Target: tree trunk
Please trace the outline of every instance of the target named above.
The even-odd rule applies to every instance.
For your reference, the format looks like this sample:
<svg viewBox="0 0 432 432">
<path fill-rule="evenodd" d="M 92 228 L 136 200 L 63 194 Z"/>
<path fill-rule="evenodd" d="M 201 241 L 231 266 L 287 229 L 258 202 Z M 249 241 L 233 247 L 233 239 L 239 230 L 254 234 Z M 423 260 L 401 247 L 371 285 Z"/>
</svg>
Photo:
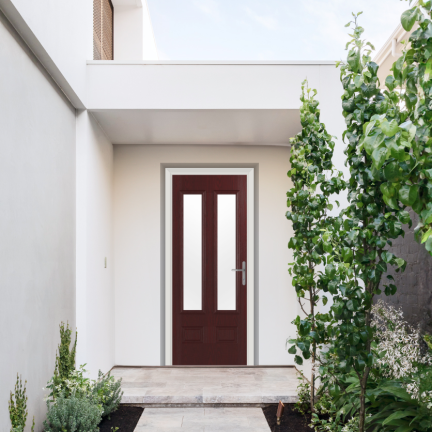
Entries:
<svg viewBox="0 0 432 432">
<path fill-rule="evenodd" d="M 364 432 L 365 430 L 365 409 L 366 411 L 365 402 L 365 392 L 366 390 L 362 383 L 361 388 L 360 402 L 359 421 L 359 432 Z"/>
<path fill-rule="evenodd" d="M 314 410 L 315 392 L 315 352 L 314 354 L 313 352 L 311 366 L 312 364 L 311 378 L 310 397 L 310 401 L 311 411 L 313 414 Z"/>
<path fill-rule="evenodd" d="M 314 411 L 315 391 L 315 363 L 316 347 L 316 343 L 314 340 L 312 343 L 311 370 L 311 376 L 310 395 L 310 399 L 311 413 L 315 412 Z M 314 298 L 314 291 L 312 286 L 309 290 L 310 300 L 310 307 L 312 319 L 312 323 L 311 330 L 315 331 L 315 321 Z M 309 262 L 309 268 L 313 268 L 312 262 Z"/>
</svg>

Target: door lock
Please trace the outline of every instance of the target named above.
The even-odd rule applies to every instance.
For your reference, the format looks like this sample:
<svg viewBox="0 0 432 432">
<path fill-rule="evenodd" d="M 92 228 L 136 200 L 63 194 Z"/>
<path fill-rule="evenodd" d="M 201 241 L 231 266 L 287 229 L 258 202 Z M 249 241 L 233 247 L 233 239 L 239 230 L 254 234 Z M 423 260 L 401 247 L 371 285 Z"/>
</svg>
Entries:
<svg viewBox="0 0 432 432">
<path fill-rule="evenodd" d="M 242 263 L 242 269 L 232 269 L 232 271 L 239 272 L 241 271 L 242 273 L 242 284 L 243 286 L 246 285 L 246 263 L 244 260 Z"/>
</svg>

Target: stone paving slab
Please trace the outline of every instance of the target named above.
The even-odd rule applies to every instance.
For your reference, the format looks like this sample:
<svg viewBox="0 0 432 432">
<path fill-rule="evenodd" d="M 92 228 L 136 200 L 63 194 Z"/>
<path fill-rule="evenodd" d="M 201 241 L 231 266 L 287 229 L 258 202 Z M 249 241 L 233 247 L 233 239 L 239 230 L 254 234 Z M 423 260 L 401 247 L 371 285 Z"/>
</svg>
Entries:
<svg viewBox="0 0 432 432">
<path fill-rule="evenodd" d="M 256 432 L 267 432 L 270 430 L 261 408 L 145 408 L 145 409 L 136 427 L 135 432 L 173 432 L 177 431 L 186 432 L 219 432 L 223 431 Z"/>
<path fill-rule="evenodd" d="M 294 367 L 263 368 L 214 368 L 155 368 L 145 367 L 137 368 L 117 367 L 112 370 L 112 375 L 117 379 L 122 377 L 122 388 L 123 392 L 122 403 L 152 405 L 167 404 L 194 404 L 198 405 L 231 404 L 255 404 L 276 403 L 280 400 L 287 403 L 295 403 L 298 399 L 297 395 L 298 373 Z"/>
</svg>

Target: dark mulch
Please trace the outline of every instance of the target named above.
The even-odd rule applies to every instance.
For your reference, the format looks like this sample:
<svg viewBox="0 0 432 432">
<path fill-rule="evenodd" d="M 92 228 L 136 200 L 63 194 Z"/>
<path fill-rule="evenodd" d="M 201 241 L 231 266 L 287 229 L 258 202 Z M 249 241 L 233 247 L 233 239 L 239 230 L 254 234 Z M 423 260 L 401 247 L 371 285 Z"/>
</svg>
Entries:
<svg viewBox="0 0 432 432">
<path fill-rule="evenodd" d="M 268 406 L 263 408 L 263 412 L 265 416 L 271 431 L 274 432 L 313 432 L 313 429 L 309 428 L 310 420 L 310 415 L 306 417 L 293 410 L 295 404 L 285 404 L 285 409 L 281 419 L 281 424 L 279 427 L 277 424 L 276 414 L 277 410 L 277 404 L 272 404 Z"/>
<path fill-rule="evenodd" d="M 133 432 L 139 420 L 144 409 L 139 407 L 120 405 L 118 409 L 110 415 L 110 420 L 107 415 L 99 425 L 100 432 L 112 432 L 112 428 L 119 428 L 118 432 Z"/>
</svg>

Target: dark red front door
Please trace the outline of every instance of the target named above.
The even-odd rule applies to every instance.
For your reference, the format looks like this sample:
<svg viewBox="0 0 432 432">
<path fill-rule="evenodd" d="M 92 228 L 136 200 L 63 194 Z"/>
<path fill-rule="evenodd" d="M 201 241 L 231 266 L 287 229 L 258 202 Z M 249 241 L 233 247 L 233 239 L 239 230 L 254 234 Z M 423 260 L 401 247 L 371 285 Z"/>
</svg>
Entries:
<svg viewBox="0 0 432 432">
<path fill-rule="evenodd" d="M 247 264 L 246 245 L 247 226 L 246 221 L 246 176 L 238 175 L 173 175 L 173 365 L 246 365 L 246 295 L 247 289 L 246 268 Z"/>
</svg>

